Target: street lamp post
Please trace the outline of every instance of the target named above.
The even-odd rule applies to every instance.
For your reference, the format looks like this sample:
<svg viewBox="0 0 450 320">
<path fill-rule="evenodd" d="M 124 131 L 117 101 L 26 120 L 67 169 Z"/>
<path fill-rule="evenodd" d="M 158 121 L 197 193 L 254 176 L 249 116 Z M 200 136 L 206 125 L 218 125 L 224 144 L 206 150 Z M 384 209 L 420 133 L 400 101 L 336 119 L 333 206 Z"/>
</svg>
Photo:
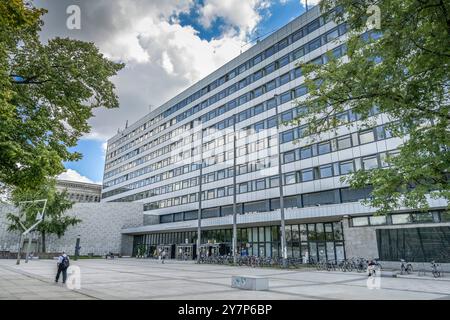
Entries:
<svg viewBox="0 0 450 320">
<path fill-rule="evenodd" d="M 200 263 L 200 256 L 201 234 L 201 230 L 202 208 L 202 191 L 203 169 L 203 129 L 201 129 L 200 132 L 201 137 L 200 142 L 200 160 L 199 181 L 198 202 L 199 206 L 198 207 L 198 218 L 197 237 L 197 263 Z"/>
<path fill-rule="evenodd" d="M 278 101 L 276 101 L 277 134 L 277 139 L 278 165 L 279 185 L 280 207 L 281 231 L 281 242 L 282 260 L 282 264 L 284 268 L 287 266 L 287 253 L 286 242 L 285 223 L 284 200 L 283 183 L 282 160 L 281 150 L 280 133 L 280 123 L 278 107 Z M 278 98 L 278 94 L 274 94 L 274 98 Z"/>
<path fill-rule="evenodd" d="M 237 148 L 236 125 L 236 113 L 233 119 L 233 235 L 232 244 L 233 260 L 233 264 L 236 265 L 237 261 L 237 195 L 236 180 L 237 174 L 236 170 L 237 160 Z"/>
</svg>

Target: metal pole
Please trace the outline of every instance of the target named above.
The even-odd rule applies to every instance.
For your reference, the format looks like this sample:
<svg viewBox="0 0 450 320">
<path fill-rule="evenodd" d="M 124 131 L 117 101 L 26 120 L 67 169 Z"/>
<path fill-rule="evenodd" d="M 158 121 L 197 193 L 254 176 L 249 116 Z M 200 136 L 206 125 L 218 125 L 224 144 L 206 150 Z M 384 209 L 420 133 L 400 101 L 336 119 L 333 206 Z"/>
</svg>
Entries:
<svg viewBox="0 0 450 320">
<path fill-rule="evenodd" d="M 287 253 L 286 242 L 285 223 L 284 200 L 283 184 L 282 161 L 281 149 L 280 132 L 280 122 L 278 108 L 278 100 L 276 106 L 277 130 L 277 140 L 278 164 L 279 184 L 280 206 L 281 230 L 281 242 L 282 258 L 282 262 L 284 269 L 287 265 Z M 273 97 L 278 98 L 278 94 Z"/>
<path fill-rule="evenodd" d="M 236 184 L 237 174 L 236 170 L 237 164 L 237 148 L 236 125 L 236 115 L 234 115 L 233 122 L 233 235 L 232 244 L 233 260 L 233 264 L 236 265 L 237 261 L 237 191 Z"/>
<path fill-rule="evenodd" d="M 22 235 L 21 233 L 20 238 L 18 252 L 16 264 L 19 265 L 20 263 L 21 253 L 21 249 L 23 245 L 24 239 L 23 233 Z"/>
<path fill-rule="evenodd" d="M 28 263 L 30 251 L 32 239 L 32 236 L 30 232 L 28 235 L 28 243 L 26 253 L 26 258 L 25 263 Z"/>
<path fill-rule="evenodd" d="M 200 163 L 199 180 L 199 184 L 198 201 L 199 205 L 198 209 L 198 213 L 197 244 L 197 263 L 200 263 L 200 256 L 201 234 L 201 229 L 202 207 L 202 186 L 203 164 L 203 129 L 201 129 L 200 132 L 201 136 L 200 151 Z"/>
<path fill-rule="evenodd" d="M 74 261 L 75 259 L 75 261 L 78 260 L 79 255 L 80 243 L 80 236 L 78 236 L 76 240 L 75 253 Z"/>
</svg>

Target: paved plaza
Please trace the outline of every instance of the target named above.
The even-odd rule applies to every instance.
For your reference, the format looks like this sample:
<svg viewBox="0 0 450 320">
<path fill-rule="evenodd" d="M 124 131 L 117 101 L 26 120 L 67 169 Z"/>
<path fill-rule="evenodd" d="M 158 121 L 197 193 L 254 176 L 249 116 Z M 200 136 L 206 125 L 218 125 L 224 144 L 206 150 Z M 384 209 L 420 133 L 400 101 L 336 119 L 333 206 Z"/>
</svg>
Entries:
<svg viewBox="0 0 450 320">
<path fill-rule="evenodd" d="M 264 268 L 237 267 L 217 265 L 199 265 L 189 262 L 168 261 L 164 264 L 153 260 L 129 259 L 102 260 L 98 259 L 72 261 L 72 265 L 80 266 L 81 274 L 81 288 L 77 290 L 70 290 L 61 284 L 55 284 L 54 279 L 56 268 L 55 260 L 34 260 L 25 265 L 24 260 L 18 267 L 13 260 L 0 260 L 0 299 L 163 299 L 191 299 L 195 300 L 214 299 L 220 300 L 259 299 L 377 299 L 395 300 L 400 299 L 450 299 L 450 278 L 433 279 L 429 275 L 397 278 L 381 277 L 380 289 L 368 289 L 366 274 L 304 270 L 284 270 Z M 269 278 L 270 291 L 247 291 L 231 288 L 231 275 L 255 275 Z"/>
</svg>

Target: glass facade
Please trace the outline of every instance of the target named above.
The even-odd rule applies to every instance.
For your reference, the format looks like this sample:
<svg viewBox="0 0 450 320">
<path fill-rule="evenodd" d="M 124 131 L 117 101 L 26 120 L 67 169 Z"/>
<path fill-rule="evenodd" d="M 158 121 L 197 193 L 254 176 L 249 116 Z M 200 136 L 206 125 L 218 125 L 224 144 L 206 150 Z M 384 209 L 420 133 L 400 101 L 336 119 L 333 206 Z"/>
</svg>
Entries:
<svg viewBox="0 0 450 320">
<path fill-rule="evenodd" d="M 341 260 L 345 258 L 344 240 L 341 222 L 329 222 L 325 223 L 293 224 L 286 225 L 287 251 L 288 258 L 299 258 L 305 263 L 319 260 Z M 251 255 L 267 257 L 281 257 L 281 246 L 280 242 L 281 232 L 280 225 L 272 225 L 270 226 L 263 226 L 243 228 L 238 228 L 237 233 L 238 253 L 241 255 Z M 134 236 L 134 251 L 136 254 L 137 246 L 144 244 L 149 255 L 155 250 L 158 245 L 194 244 L 197 240 L 197 231 L 185 231 L 181 232 L 157 233 Z M 224 244 L 227 249 L 226 252 L 231 252 L 232 240 L 232 228 L 224 229 L 202 230 L 202 244 Z"/>
<path fill-rule="evenodd" d="M 376 230 L 379 254 L 381 260 L 390 261 L 398 261 L 404 259 L 409 262 L 417 262 L 430 261 L 434 260 L 440 263 L 450 263 L 450 227 L 446 226 L 441 227 L 404 228 L 400 229 L 380 229 Z"/>
</svg>

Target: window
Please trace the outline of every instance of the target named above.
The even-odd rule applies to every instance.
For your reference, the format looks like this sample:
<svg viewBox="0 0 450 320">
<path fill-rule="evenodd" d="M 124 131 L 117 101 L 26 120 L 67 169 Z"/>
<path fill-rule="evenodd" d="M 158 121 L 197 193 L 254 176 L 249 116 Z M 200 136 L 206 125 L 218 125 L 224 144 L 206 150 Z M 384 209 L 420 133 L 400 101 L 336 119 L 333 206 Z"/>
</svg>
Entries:
<svg viewBox="0 0 450 320">
<path fill-rule="evenodd" d="M 287 163 L 295 161 L 295 151 L 289 151 L 284 154 L 284 163 Z"/>
<path fill-rule="evenodd" d="M 248 183 L 241 183 L 239 186 L 239 193 L 244 193 L 248 192 Z"/>
<path fill-rule="evenodd" d="M 277 103 L 276 98 L 273 98 L 267 101 L 267 109 L 269 109 L 273 108 L 277 106 Z"/>
<path fill-rule="evenodd" d="M 346 149 L 346 148 L 350 148 L 352 145 L 351 141 L 351 137 L 349 134 L 348 136 L 342 137 L 337 139 L 337 145 L 339 150 Z"/>
<path fill-rule="evenodd" d="M 240 122 L 246 120 L 248 118 L 248 114 L 247 111 L 244 111 L 238 114 L 238 122 Z"/>
<path fill-rule="evenodd" d="M 325 142 L 323 142 L 318 144 L 318 151 L 319 155 L 325 154 L 331 152 L 331 145 L 329 141 Z"/>
<path fill-rule="evenodd" d="M 288 130 L 290 131 L 283 132 L 282 135 L 282 140 L 281 138 L 282 143 L 287 143 L 285 142 L 293 141 L 294 139 L 294 131 L 292 130 Z"/>
<path fill-rule="evenodd" d="M 325 178 L 333 176 L 333 174 L 332 165 L 324 165 L 319 167 L 320 178 Z"/>
<path fill-rule="evenodd" d="M 295 90 L 295 97 L 297 98 L 302 96 L 306 94 L 307 94 L 308 90 L 307 92 L 307 87 L 303 85 L 304 86 L 297 87 Z"/>
<path fill-rule="evenodd" d="M 217 178 L 218 180 L 226 178 L 225 177 L 225 170 L 221 170 L 217 172 Z"/>
<path fill-rule="evenodd" d="M 278 43 L 278 49 L 279 51 L 285 48 L 286 46 L 287 48 L 288 42 L 288 38 L 286 38 L 284 39 L 279 42 Z"/>
<path fill-rule="evenodd" d="M 259 179 L 261 180 L 257 180 L 256 183 L 256 190 L 264 190 L 266 186 L 265 179 Z"/>
<path fill-rule="evenodd" d="M 376 168 L 378 168 L 378 160 L 377 156 L 370 156 L 372 157 L 368 157 L 362 158 L 363 169 L 368 170 Z"/>
<path fill-rule="evenodd" d="M 354 164 L 352 159 L 351 161 L 347 161 L 343 162 L 340 163 L 340 174 L 343 175 L 348 174 L 354 171 Z"/>
<path fill-rule="evenodd" d="M 299 30 L 292 35 L 292 42 L 294 42 L 302 38 L 303 36 L 303 29 L 301 29 Z"/>
<path fill-rule="evenodd" d="M 290 174 L 285 174 L 285 184 L 288 185 L 288 184 L 292 184 L 296 183 L 296 177 L 295 173 L 288 173 Z"/>
<path fill-rule="evenodd" d="M 255 89 L 254 92 L 254 97 L 258 97 L 262 95 L 264 93 L 263 86 L 260 87 Z"/>
<path fill-rule="evenodd" d="M 309 53 L 310 52 L 311 52 L 315 50 L 321 46 L 321 43 L 320 38 L 318 38 L 314 40 L 308 44 Z"/>
<path fill-rule="evenodd" d="M 271 188 L 278 187 L 279 185 L 279 177 L 277 176 L 273 177 L 270 177 L 270 186 Z"/>
<path fill-rule="evenodd" d="M 260 71 L 255 72 L 253 76 L 253 81 L 256 81 L 262 78 L 263 76 L 263 70 L 258 70 Z"/>
<path fill-rule="evenodd" d="M 273 46 L 267 49 L 266 50 L 264 56 L 265 54 L 265 58 L 267 58 L 271 56 L 275 53 L 275 46 Z"/>
<path fill-rule="evenodd" d="M 366 131 L 360 132 L 359 136 L 360 144 L 369 143 L 375 141 L 374 133 L 372 129 Z"/>
<path fill-rule="evenodd" d="M 329 42 L 335 39 L 339 36 L 338 29 L 334 29 L 336 30 L 330 31 L 330 32 L 326 34 L 326 41 Z"/>
<path fill-rule="evenodd" d="M 312 157 L 312 147 L 310 146 L 306 146 L 308 147 L 304 147 L 300 149 L 300 159 L 306 159 Z"/>
<path fill-rule="evenodd" d="M 294 60 L 296 60 L 305 55 L 304 50 L 304 48 L 302 47 L 298 49 L 294 52 L 293 56 L 294 58 Z"/>
<path fill-rule="evenodd" d="M 277 117 L 275 116 L 272 117 L 267 120 L 267 128 L 269 128 L 276 127 L 277 125 Z"/>
<path fill-rule="evenodd" d="M 281 93 L 280 99 L 280 103 L 282 104 L 287 102 L 291 100 L 291 92 L 289 91 L 290 92 L 286 92 L 282 94 Z"/>
<path fill-rule="evenodd" d="M 281 76 L 280 77 L 280 86 L 285 84 L 289 82 L 290 80 L 290 73 L 287 73 Z"/>
<path fill-rule="evenodd" d="M 262 54 L 258 55 L 253 59 L 253 65 L 255 65 L 261 62 L 262 60 Z"/>
<path fill-rule="evenodd" d="M 225 188 L 218 188 L 217 191 L 217 197 L 224 197 L 225 195 Z"/>
<path fill-rule="evenodd" d="M 268 92 L 276 88 L 276 80 L 273 80 L 267 83 L 266 84 L 266 92 Z"/>
<path fill-rule="evenodd" d="M 308 34 L 312 32 L 320 27 L 320 23 L 319 19 L 317 19 L 315 20 L 309 24 L 306 28 Z"/>
<path fill-rule="evenodd" d="M 207 193 L 207 199 L 213 199 L 215 197 L 215 193 L 214 190 L 208 190 Z"/>
<path fill-rule="evenodd" d="M 262 122 L 255 124 L 254 127 L 255 132 L 259 132 L 263 130 L 264 130 L 264 122 Z"/>
<path fill-rule="evenodd" d="M 289 56 L 287 55 L 278 60 L 279 68 L 280 68 L 288 64 L 289 62 Z"/>
<path fill-rule="evenodd" d="M 352 225 L 355 226 L 365 226 L 369 225 L 368 218 L 369 217 L 356 217 L 352 218 Z"/>
<path fill-rule="evenodd" d="M 411 223 L 412 221 L 410 214 L 396 214 L 391 216 L 392 222 L 392 224 L 404 224 Z"/>
<path fill-rule="evenodd" d="M 262 113 L 264 111 L 264 107 L 263 104 L 260 104 L 254 107 L 254 115 L 256 115 Z"/>
<path fill-rule="evenodd" d="M 370 225 L 382 225 L 386 224 L 386 217 L 385 215 L 382 215 L 378 216 L 371 216 L 369 217 Z"/>
<path fill-rule="evenodd" d="M 311 169 L 301 170 L 301 178 L 302 182 L 311 181 L 313 180 L 313 170 Z"/>
<path fill-rule="evenodd" d="M 275 63 L 271 63 L 270 65 L 267 65 L 265 69 L 266 73 L 266 74 L 273 73 L 271 72 L 275 71 Z"/>
</svg>

